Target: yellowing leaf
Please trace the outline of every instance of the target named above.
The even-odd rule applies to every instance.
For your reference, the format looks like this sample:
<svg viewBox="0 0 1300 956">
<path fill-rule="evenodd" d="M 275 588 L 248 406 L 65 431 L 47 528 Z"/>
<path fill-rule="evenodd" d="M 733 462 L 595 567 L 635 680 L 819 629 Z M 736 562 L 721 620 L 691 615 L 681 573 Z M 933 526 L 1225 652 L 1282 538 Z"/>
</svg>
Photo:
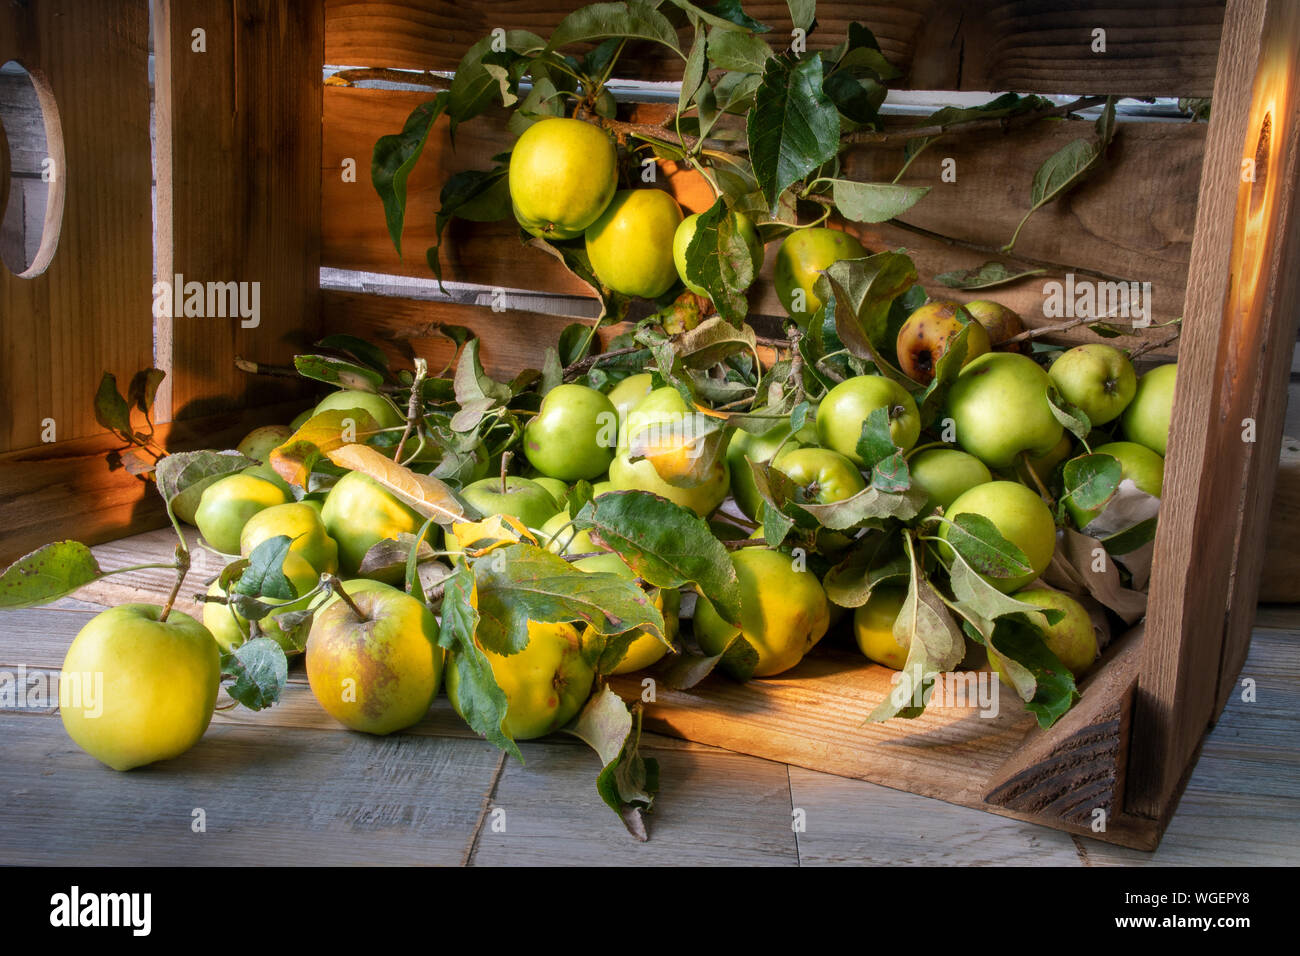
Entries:
<svg viewBox="0 0 1300 956">
<path fill-rule="evenodd" d="M 521 542 L 537 544 L 535 537 L 520 520 L 512 516 L 497 514 L 479 521 L 461 521 L 452 525 L 451 533 L 459 547 L 471 557 L 477 557 L 504 546 Z"/>
<path fill-rule="evenodd" d="M 322 455 L 326 455 L 346 444 L 358 442 L 383 430 L 375 419 L 362 409 L 332 409 L 312 416 L 288 439 L 270 453 L 270 462 L 275 471 L 287 482 L 305 488 L 313 467 Z"/>
<path fill-rule="evenodd" d="M 326 452 L 330 460 L 338 466 L 363 473 L 387 489 L 424 517 L 433 519 L 441 524 L 449 524 L 463 517 L 466 511 L 450 488 L 437 478 L 417 473 L 395 462 L 379 451 L 368 446 L 356 443 L 339 445 Z"/>
</svg>

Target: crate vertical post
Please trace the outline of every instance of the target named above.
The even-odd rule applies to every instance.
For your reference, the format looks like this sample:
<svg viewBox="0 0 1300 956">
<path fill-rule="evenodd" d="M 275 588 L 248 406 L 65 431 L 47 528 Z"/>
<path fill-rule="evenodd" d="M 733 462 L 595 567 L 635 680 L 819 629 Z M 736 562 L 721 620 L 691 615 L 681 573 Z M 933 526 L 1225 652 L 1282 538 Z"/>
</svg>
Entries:
<svg viewBox="0 0 1300 956">
<path fill-rule="evenodd" d="M 1278 0 L 1232 0 L 1226 10 L 1191 260 L 1163 501 L 1153 564 L 1146 635 L 1134 717 L 1127 807 L 1131 812 L 1159 820 L 1169 817 L 1207 727 L 1215 718 L 1244 659 L 1254 612 L 1268 507 L 1276 474 L 1291 350 L 1295 341 L 1300 262 L 1300 219 L 1296 207 L 1296 181 L 1300 152 L 1300 78 L 1295 62 L 1295 40 L 1300 33 L 1300 6 Z"/>
</svg>

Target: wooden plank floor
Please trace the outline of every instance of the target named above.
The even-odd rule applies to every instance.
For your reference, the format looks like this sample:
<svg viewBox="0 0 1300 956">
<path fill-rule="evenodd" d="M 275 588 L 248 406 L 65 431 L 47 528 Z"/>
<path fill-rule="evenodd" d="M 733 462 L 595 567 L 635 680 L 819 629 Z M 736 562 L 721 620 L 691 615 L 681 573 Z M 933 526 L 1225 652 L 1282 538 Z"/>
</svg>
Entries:
<svg viewBox="0 0 1300 956">
<path fill-rule="evenodd" d="M 122 774 L 108 770 L 74 747 L 55 713 L 0 711 L 0 863 L 137 864 L 604 864 L 735 865 L 944 864 L 1138 865 L 1297 864 L 1300 854 L 1300 607 L 1263 607 L 1243 677 L 1254 681 L 1254 703 L 1235 695 L 1212 734 L 1161 847 L 1153 854 L 1131 851 L 896 790 L 649 734 L 644 743 L 662 765 L 662 790 L 646 844 L 634 843 L 595 794 L 596 759 L 583 743 L 561 736 L 521 745 L 526 765 L 507 760 L 463 726 L 443 697 L 412 731 L 381 740 L 342 730 L 317 707 L 298 664 L 282 703 L 259 715 L 240 709 L 218 714 L 202 743 L 172 762 Z M 69 642 L 100 605 L 70 598 L 51 608 L 0 614 L 0 670 L 57 671 Z M 125 541 L 99 550 L 104 565 L 125 564 L 143 543 Z M 121 580 L 89 593 L 101 602 L 139 597 Z"/>
</svg>

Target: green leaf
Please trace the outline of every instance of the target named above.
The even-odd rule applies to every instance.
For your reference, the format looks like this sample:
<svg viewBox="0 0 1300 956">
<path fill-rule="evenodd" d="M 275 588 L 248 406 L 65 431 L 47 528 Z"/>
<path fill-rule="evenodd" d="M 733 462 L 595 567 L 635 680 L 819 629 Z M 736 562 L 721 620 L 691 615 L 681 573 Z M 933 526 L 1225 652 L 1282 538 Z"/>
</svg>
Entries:
<svg viewBox="0 0 1300 956">
<path fill-rule="evenodd" d="M 870 534 L 858 540 L 842 560 L 828 571 L 822 582 L 828 597 L 838 607 L 855 608 L 866 604 L 875 588 L 884 583 L 908 578 L 911 568 L 905 556 L 900 554 L 886 560 L 881 560 L 896 549 L 896 536 L 886 532 Z"/>
<path fill-rule="evenodd" d="M 386 135 L 377 140 L 372 155 L 371 177 L 373 185 L 383 202 L 388 230 L 399 256 L 406 204 L 406 186 L 409 175 L 422 152 L 427 139 L 437 120 L 447 108 L 450 94 L 444 91 L 437 94 L 432 101 L 421 104 L 410 114 L 401 133 Z"/>
<path fill-rule="evenodd" d="M 518 72 L 509 70 L 524 50 L 540 50 L 544 44 L 540 37 L 527 31 L 513 30 L 505 33 L 505 50 L 493 51 L 493 44 L 499 44 L 499 36 L 489 35 L 474 43 L 463 56 L 456 69 L 448 92 L 447 109 L 453 128 L 458 124 L 480 114 L 500 98 L 505 106 L 513 105 L 513 94 L 517 84 Z"/>
<path fill-rule="evenodd" d="M 332 349 L 349 354 L 364 365 L 381 373 L 387 373 L 389 369 L 388 359 L 383 350 L 371 343 L 358 337 L 342 333 L 337 333 L 326 336 L 315 343 L 317 347 Z"/>
<path fill-rule="evenodd" d="M 1068 401 L 1055 386 L 1051 385 L 1048 389 L 1049 406 L 1054 417 L 1069 431 L 1087 447 L 1087 439 L 1092 430 L 1092 425 L 1087 415 L 1082 409 Z"/>
<path fill-rule="evenodd" d="M 720 314 L 738 328 L 743 322 L 748 310 L 748 304 L 744 294 L 754 280 L 756 273 L 749 248 L 742 235 L 738 216 L 727 208 L 720 196 L 710 209 L 701 214 L 686 252 L 687 276 L 691 281 L 705 288 Z"/>
<path fill-rule="evenodd" d="M 1015 244 L 1022 229 L 1032 214 L 1079 184 L 1098 164 L 1114 135 L 1115 97 L 1107 97 L 1106 105 L 1096 124 L 1096 140 L 1079 139 L 1072 141 L 1044 161 L 1035 174 L 1031 189 L 1031 206 L 1018 225 L 1010 241 L 1001 251 L 1009 252 Z"/>
<path fill-rule="evenodd" d="M 996 620 L 1009 614 L 1038 612 L 1040 608 L 1017 600 L 999 591 L 969 565 L 959 552 L 954 552 L 950 572 L 950 580 L 958 611 L 976 627 L 986 642 L 992 638 L 993 624 Z"/>
<path fill-rule="evenodd" d="M 768 61 L 774 54 L 765 39 L 732 29 L 715 28 L 708 34 L 708 61 L 714 68 L 743 73 L 762 74 Z"/>
<path fill-rule="evenodd" d="M 964 307 L 960 307 L 956 315 L 964 326 L 951 338 L 935 366 L 933 378 L 917 401 L 918 408 L 923 426 L 928 426 L 937 419 L 945 406 L 948 390 L 956 380 L 966 360 L 968 348 L 970 318 Z"/>
<path fill-rule="evenodd" d="M 695 38 L 686 60 L 679 93 L 678 114 L 684 113 L 705 80 L 707 69 L 707 41 L 705 32 L 698 24 L 695 29 Z"/>
<path fill-rule="evenodd" d="M 332 357 L 319 355 L 296 355 L 294 359 L 294 366 L 303 377 L 327 383 L 345 389 L 352 389 L 376 393 L 383 382 L 383 376 L 377 371 Z"/>
<path fill-rule="evenodd" d="M 887 492 L 872 485 L 850 497 L 830 504 L 800 503 L 797 507 L 812 517 L 823 527 L 833 530 L 845 530 L 856 527 L 877 525 L 888 519 L 906 520 L 915 517 L 926 498 L 925 493 L 913 487 L 901 492 Z"/>
<path fill-rule="evenodd" d="M 655 668 L 655 674 L 669 688 L 677 690 L 687 690 L 697 685 L 719 667 L 733 679 L 744 682 L 751 678 L 758 662 L 757 652 L 738 629 L 721 654 L 707 655 L 688 653 L 672 655 Z"/>
<path fill-rule="evenodd" d="M 464 433 L 475 431 L 483 417 L 489 410 L 505 405 L 513 397 L 509 387 L 492 379 L 486 375 L 479 357 L 480 339 L 474 338 L 467 343 L 462 351 L 453 378 L 456 400 L 462 407 L 451 419 L 450 426 L 454 431 Z"/>
<path fill-rule="evenodd" d="M 889 337 L 889 315 L 892 302 L 916 283 L 917 273 L 912 260 L 903 253 L 883 252 L 862 259 L 842 260 L 831 264 L 816 281 L 815 290 L 833 319 L 835 331 L 846 348 L 857 357 L 871 362 L 879 372 L 911 390 L 917 386 L 887 358 L 893 352 L 893 342 Z"/>
<path fill-rule="evenodd" d="M 617 814 L 634 837 L 643 842 L 648 839 L 642 814 L 651 809 L 658 789 L 658 763 L 652 758 L 643 758 L 638 751 L 640 728 L 639 710 L 635 720 L 626 703 L 606 685 L 594 693 L 577 717 L 561 730 L 584 741 L 595 751 L 603 765 L 597 780 L 597 789 L 603 801 Z"/>
<path fill-rule="evenodd" d="M 937 281 L 948 287 L 969 290 L 985 289 L 1013 282 L 1046 272 L 1042 268 L 1018 271 L 1009 270 L 1005 264 L 997 261 L 988 261 L 977 269 L 946 272 L 935 276 Z"/>
<path fill-rule="evenodd" d="M 1016 691 L 1026 702 L 1025 709 L 1036 715 L 1040 728 L 1048 728 L 1067 712 L 1080 697 L 1073 675 L 1049 648 L 1037 628 L 1015 616 L 999 618 L 995 626 L 990 654 L 1000 656 L 1003 672 L 1011 677 Z M 1007 659 L 1020 667 L 1006 667 Z"/>
<path fill-rule="evenodd" d="M 234 678 L 234 682 L 226 687 L 227 693 L 244 706 L 255 711 L 266 709 L 278 701 L 287 682 L 288 663 L 284 651 L 276 641 L 267 637 L 260 637 L 246 642 L 221 657 L 222 678 Z"/>
<path fill-rule="evenodd" d="M 837 209 L 845 218 L 859 222 L 876 223 L 886 221 L 904 213 L 929 192 L 930 187 L 922 187 L 880 183 L 866 183 L 834 178 L 831 182 L 833 200 Z"/>
<path fill-rule="evenodd" d="M 742 353 L 752 354 L 757 362 L 757 338 L 753 328 L 745 324 L 738 328 L 720 317 L 715 316 L 701 323 L 695 328 L 676 337 L 675 346 L 686 368 L 703 370 L 710 369 L 731 356 Z"/>
<path fill-rule="evenodd" d="M 223 453 L 207 450 L 173 453 L 159 460 L 155 468 L 155 485 L 174 516 L 178 502 L 188 506 L 188 512 L 192 514 L 197 507 L 204 489 L 221 478 L 257 464 L 256 462 L 232 451 Z"/>
<path fill-rule="evenodd" d="M 442 187 L 440 194 L 440 206 L 435 217 L 435 244 L 427 252 L 427 259 L 438 281 L 442 282 L 442 270 L 439 255 L 444 230 L 453 218 L 482 222 L 500 221 L 512 215 L 507 177 L 508 167 L 501 166 L 490 170 L 466 170 L 453 174 Z"/>
<path fill-rule="evenodd" d="M 987 576 L 1002 579 L 1016 578 L 1031 573 L 1033 569 L 1027 556 L 1018 546 L 1004 537 L 993 522 L 982 515 L 971 513 L 959 513 L 953 519 L 945 519 L 946 526 L 945 541 L 976 571 Z"/>
<path fill-rule="evenodd" d="M 1158 521 L 1158 517 L 1150 517 L 1128 528 L 1100 539 L 1102 544 L 1109 554 L 1122 556 L 1127 555 L 1142 547 L 1154 539 Z"/>
<path fill-rule="evenodd" d="M 806 32 L 811 30 L 816 10 L 816 0 L 788 0 L 788 6 L 793 26 Z"/>
<path fill-rule="evenodd" d="M 523 763 L 523 758 L 516 744 L 503 725 L 507 715 L 508 702 L 504 693 L 496 682 L 490 662 L 475 640 L 480 618 L 473 602 L 474 575 L 466 564 L 460 563 L 445 580 L 439 632 L 439 645 L 451 652 L 449 664 L 457 670 L 460 713 L 470 727 L 490 742 Z"/>
<path fill-rule="evenodd" d="M 940 596 L 927 579 L 917 559 L 911 535 L 904 535 L 904 543 L 910 568 L 908 592 L 894 626 L 894 636 L 901 646 L 908 647 L 907 659 L 894 690 L 868 715 L 867 721 L 882 721 L 897 716 L 913 719 L 923 713 L 928 693 L 936 674 L 953 670 L 965 655 L 965 639 Z"/>
<path fill-rule="evenodd" d="M 582 571 L 560 557 L 531 544 L 520 543 L 500 548 L 473 562 L 480 619 L 476 637 L 484 647 L 501 654 L 515 654 L 528 644 L 528 622 L 586 622 L 597 634 L 621 634 L 634 628 L 645 628 L 662 637 L 666 631 L 662 616 L 642 589 L 632 580 L 613 573 Z"/>
<path fill-rule="evenodd" d="M 130 406 L 118 391 L 115 375 L 105 372 L 102 377 L 94 400 L 94 412 L 96 420 L 102 427 L 119 433 L 124 437 L 132 436 L 133 432 L 130 420 Z"/>
<path fill-rule="evenodd" d="M 278 535 L 267 539 L 257 545 L 248 556 L 248 565 L 241 575 L 234 589 L 238 593 L 255 597 L 259 596 L 280 601 L 291 600 L 299 596 L 294 585 L 283 572 L 283 563 L 291 548 L 293 541 L 287 535 Z"/>
<path fill-rule="evenodd" d="M 622 491 L 600 495 L 584 506 L 575 518 L 575 525 L 581 530 L 591 530 L 594 539 L 617 552 L 638 576 L 656 587 L 673 589 L 693 584 L 708 598 L 723 619 L 738 627 L 740 618 L 740 590 L 734 567 L 725 548 L 711 532 L 704 519 L 666 499 L 641 491 Z"/>
<path fill-rule="evenodd" d="M 162 369 L 150 368 L 138 372 L 134 375 L 128 387 L 127 398 L 128 403 L 147 415 L 151 412 L 158 387 L 164 379 L 166 374 Z"/>
<path fill-rule="evenodd" d="M 682 55 L 676 32 L 669 20 L 653 6 L 643 0 L 629 0 L 625 2 L 596 3 L 582 7 L 566 16 L 555 28 L 546 47 L 547 52 L 573 44 L 591 42 L 612 38 L 624 38 L 646 40 L 660 44 Z"/>
<path fill-rule="evenodd" d="M 779 199 L 785 189 L 834 158 L 838 153 L 840 130 L 838 110 L 822 89 L 822 62 L 817 56 L 798 62 L 785 55 L 767 59 L 755 102 L 746 122 L 751 167 L 772 215 L 776 215 Z"/>
<path fill-rule="evenodd" d="M 1086 512 L 1102 508 L 1115 494 L 1123 477 L 1121 464 L 1115 457 L 1105 454 L 1088 454 L 1072 459 L 1066 463 L 1063 469 L 1064 490 L 1062 498 L 1071 500 L 1075 507 Z"/>
<path fill-rule="evenodd" d="M 18 559 L 0 574 L 0 608 L 11 609 L 34 607 L 53 602 L 102 577 L 103 573 L 90 549 L 80 542 L 68 540 L 48 544 Z"/>
<path fill-rule="evenodd" d="M 701 7 L 683 0 L 673 0 L 682 8 L 694 12 L 711 25 L 727 29 L 742 29 L 754 33 L 768 33 L 772 28 L 745 14 L 740 0 L 722 0 L 708 7 Z"/>
<path fill-rule="evenodd" d="M 863 423 L 856 450 L 863 463 L 863 469 L 870 472 L 872 487 L 885 492 L 899 492 L 908 490 L 911 486 L 909 469 L 903 451 L 894 444 L 891 434 L 889 412 L 884 407 L 873 410 Z"/>
</svg>

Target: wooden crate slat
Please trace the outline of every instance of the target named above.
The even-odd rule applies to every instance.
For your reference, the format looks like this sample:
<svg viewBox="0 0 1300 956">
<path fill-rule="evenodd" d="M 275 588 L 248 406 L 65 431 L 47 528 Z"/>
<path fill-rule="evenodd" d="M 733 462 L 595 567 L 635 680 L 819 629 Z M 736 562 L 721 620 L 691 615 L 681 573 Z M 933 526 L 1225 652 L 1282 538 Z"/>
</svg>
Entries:
<svg viewBox="0 0 1300 956">
<path fill-rule="evenodd" d="M 1090 268 L 1131 281 L 1152 281 L 1153 323 L 1181 315 L 1199 161 L 1205 130 L 1189 124 L 1125 123 L 1108 168 L 1082 188 L 1087 194 L 1038 212 L 1016 250 L 1028 258 Z M 439 189 L 452 172 L 490 166 L 490 157 L 511 143 L 500 116 L 485 117 L 460 127 L 454 151 L 442 122 L 432 135 L 408 183 L 408 203 L 401 258 L 389 238 L 381 203 L 365 176 L 347 183 L 338 173 L 347 158 L 362 163 L 378 137 L 400 128 L 409 112 L 429 97 L 424 93 L 330 87 L 325 92 L 322 264 L 338 268 L 433 278 L 423 252 L 434 243 Z M 905 219 L 982 248 L 955 245 L 890 224 L 849 226 L 873 250 L 906 248 L 915 259 L 922 282 L 930 293 L 963 301 L 989 296 L 1020 312 L 1030 326 L 1060 322 L 1043 314 L 1046 281 L 1065 282 L 1066 268 L 1049 268 L 1045 274 L 985 292 L 955 292 L 934 280 L 938 273 L 975 268 L 995 257 L 1025 209 L 1036 163 L 1078 135 L 1092 135 L 1086 124 L 1043 123 L 1014 133 L 1021 158 L 994 168 L 975 159 L 997 147 L 996 134 L 934 146 L 917 164 L 934 189 Z M 453 220 L 444 234 L 441 254 L 445 280 L 587 297 L 591 291 L 551 257 L 520 245 L 515 222 L 475 223 Z M 888 180 L 896 173 L 900 149 L 856 149 L 848 155 L 852 170 Z M 768 243 L 766 264 L 749 297 L 755 315 L 784 315 L 770 280 L 778 243 Z M 709 201 L 696 173 L 683 171 L 668 175 L 667 184 L 687 209 L 699 209 Z M 958 159 L 958 182 L 949 185 L 938 181 L 938 159 L 951 155 Z M 1063 342 L 1097 341 L 1094 334 L 1079 328 L 1056 337 Z M 662 108 L 638 107 L 637 120 L 656 121 Z M 1128 176 L 1140 177 L 1136 200 L 1124 187 Z M 1133 345 L 1141 339 L 1123 338 L 1116 344 Z M 1175 347 L 1153 354 L 1172 357 Z"/>
<path fill-rule="evenodd" d="M 0 264 L 0 380 L 7 387 L 0 408 L 0 452 L 41 445 L 45 419 L 53 419 L 59 441 L 89 436 L 101 431 L 93 416 L 93 398 L 102 371 L 113 371 L 124 384 L 135 371 L 151 364 L 152 326 L 149 312 L 152 245 L 148 61 L 148 8 L 145 0 L 107 0 L 90 10 L 73 0 L 0 6 L 0 63 L 15 59 L 46 82 L 63 136 L 48 143 L 58 183 L 49 190 L 52 205 L 61 191 L 65 195 L 57 247 L 46 271 L 32 278 L 18 278 Z"/>
<path fill-rule="evenodd" d="M 289 398 L 302 390 L 286 380 L 247 377 L 233 367 L 234 356 L 255 353 L 264 361 L 283 361 L 312 338 L 318 325 L 321 65 L 323 44 L 323 14 L 320 4 L 311 0 L 177 3 L 155 0 L 158 63 L 158 113 L 159 277 L 168 280 L 180 273 L 187 282 L 260 282 L 260 325 L 244 329 L 239 318 L 178 318 L 160 323 L 159 351 L 173 371 L 163 407 L 177 418 L 192 418 Z M 206 30 L 206 53 L 194 52 L 192 30 Z"/>
<path fill-rule="evenodd" d="M 1266 172 L 1276 200 L 1256 225 L 1273 233 L 1274 243 L 1251 247 L 1238 231 L 1252 212 L 1252 185 L 1242 181 L 1242 159 L 1255 155 L 1260 119 L 1255 109 L 1257 76 L 1269 76 L 1266 57 L 1277 54 L 1293 69 L 1297 7 L 1264 0 L 1233 0 L 1227 15 L 1201 187 L 1165 485 L 1150 591 L 1149 623 L 1135 713 L 1129 810 L 1158 819 L 1175 797 L 1189 763 L 1215 711 L 1223 665 L 1239 665 L 1251 613 L 1258 577 L 1264 527 L 1263 503 L 1248 496 L 1271 494 L 1286 391 L 1286 374 L 1295 337 L 1295 274 L 1300 262 L 1294 194 L 1297 139 L 1295 76 L 1278 96 L 1274 146 Z M 1243 443 L 1243 420 L 1256 420 L 1258 443 Z M 1233 585 L 1234 568 L 1243 580 Z"/>
<path fill-rule="evenodd" d="M 857 3 L 841 0 L 817 5 L 818 28 L 808 39 L 809 49 L 827 49 L 840 41 L 853 21 L 871 27 L 886 57 L 908 76 L 902 82 L 912 89 L 1007 90 L 1070 94 L 1120 92 L 1136 96 L 1207 96 L 1212 88 L 1224 0 L 1157 0 L 1133 8 L 1104 0 L 1083 0 L 1068 5 L 1042 0 L 1002 3 L 989 0 L 894 0 L 888 3 Z M 495 28 L 526 29 L 546 36 L 567 13 L 585 4 L 580 0 L 513 0 L 468 6 L 447 0 L 326 0 L 326 60 L 328 64 L 453 71 L 467 48 Z M 622 59 L 618 75 L 635 79 L 676 80 L 683 62 L 666 49 L 644 44 Z M 792 24 L 787 5 L 781 0 L 750 0 L 745 12 L 771 26 L 774 47 L 789 37 Z M 1099 26 L 1107 31 L 1107 53 L 1092 53 L 1092 31 Z"/>
<path fill-rule="evenodd" d="M 1300 439 L 1286 439 L 1284 443 L 1266 531 L 1265 557 L 1261 571 L 1259 598 L 1260 602 L 1283 602 L 1300 603 L 1300 550 L 1295 546 L 1294 529 L 1300 526 Z"/>
</svg>

